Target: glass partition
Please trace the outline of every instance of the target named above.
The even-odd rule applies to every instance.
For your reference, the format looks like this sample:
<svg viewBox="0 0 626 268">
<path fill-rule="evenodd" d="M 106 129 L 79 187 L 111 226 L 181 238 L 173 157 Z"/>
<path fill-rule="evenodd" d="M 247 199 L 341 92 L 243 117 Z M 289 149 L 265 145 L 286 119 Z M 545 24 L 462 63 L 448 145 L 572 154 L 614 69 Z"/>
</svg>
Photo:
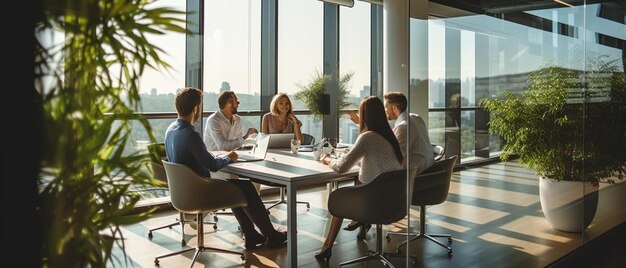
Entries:
<svg viewBox="0 0 626 268">
<path fill-rule="evenodd" d="M 545 109 L 543 114 L 528 120 L 534 127 L 523 129 L 513 137 L 538 137 L 531 133 L 547 136 L 560 133 L 556 142 L 544 146 L 567 149 L 550 151 L 553 159 L 566 158 L 566 178 L 573 181 L 543 179 L 535 175 L 536 180 L 524 181 L 501 177 L 495 168 L 487 174 L 453 178 L 446 205 L 429 209 L 427 225 L 431 232 L 451 233 L 454 239 L 453 248 L 460 251 L 471 243 L 483 243 L 489 247 L 526 245 L 530 248 L 546 247 L 546 251 L 518 249 L 543 265 L 560 261 L 546 256 L 549 251 L 571 252 L 626 220 L 624 216 L 609 210 L 612 203 L 619 202 L 626 189 L 618 174 L 624 174 L 625 153 L 611 147 L 624 148 L 624 103 L 626 43 L 626 7 L 621 1 L 530 1 L 429 1 L 428 38 L 411 39 L 411 53 L 415 53 L 414 47 L 428 47 L 427 64 L 421 66 L 412 56 L 411 68 L 428 68 L 429 134 L 432 143 L 445 145 L 446 157 L 459 154 L 462 164 L 498 157 L 507 141 L 488 129 L 495 116 L 480 105 L 482 99 L 506 99 L 505 91 L 509 91 L 512 97 L 520 98 L 531 92 L 539 97 L 525 100 L 528 109 Z M 484 196 L 458 192 L 464 181 L 480 180 L 481 189 L 495 188 L 505 190 L 504 184 L 515 181 L 515 190 L 506 194 L 511 197 L 524 193 L 534 201 L 514 212 L 506 203 L 514 200 L 493 201 Z M 443 250 L 435 244 L 432 249 L 425 241 L 423 246 L 410 245 L 408 255 L 421 256 Z M 482 211 L 484 217 L 501 213 L 508 215 L 487 220 L 473 219 L 466 211 Z M 532 162 L 527 169 L 544 175 L 554 167 L 541 169 L 542 162 Z M 543 125 L 541 120 L 556 112 L 563 112 L 564 116 Z M 510 151 L 514 163 L 531 160 Z M 528 235 L 527 225 L 533 225 L 534 230 L 542 228 L 542 234 Z M 547 189 L 571 182 L 573 190 Z M 577 213 L 564 224 L 558 222 L 564 214 Z M 524 143 L 535 147 L 540 139 L 529 138 Z M 419 219 L 419 212 L 411 209 L 410 220 Z M 419 27 L 419 20 L 410 18 L 410 28 Z M 551 237 L 568 237 L 562 241 L 544 242 Z M 521 257 L 514 249 L 509 258 L 513 261 Z M 519 110 L 512 113 L 529 114 L 530 110 Z M 560 104 L 554 106 L 551 97 L 558 98 Z M 497 226 L 480 230 L 480 226 Z M 548 198 L 558 203 L 547 203 Z"/>
</svg>

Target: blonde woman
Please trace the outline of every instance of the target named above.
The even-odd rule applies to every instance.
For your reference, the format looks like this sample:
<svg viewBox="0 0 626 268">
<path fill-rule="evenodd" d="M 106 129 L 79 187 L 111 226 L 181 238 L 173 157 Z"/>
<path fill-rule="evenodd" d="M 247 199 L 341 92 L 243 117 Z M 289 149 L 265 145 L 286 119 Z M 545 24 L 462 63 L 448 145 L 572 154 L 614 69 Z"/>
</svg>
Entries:
<svg viewBox="0 0 626 268">
<path fill-rule="evenodd" d="M 283 93 L 278 93 L 273 98 L 270 104 L 270 112 L 264 115 L 262 121 L 262 133 L 266 134 L 283 133 L 294 133 L 294 138 L 303 142 L 304 139 L 301 130 L 302 123 L 297 118 L 293 112 L 293 107 L 287 94 Z"/>
</svg>

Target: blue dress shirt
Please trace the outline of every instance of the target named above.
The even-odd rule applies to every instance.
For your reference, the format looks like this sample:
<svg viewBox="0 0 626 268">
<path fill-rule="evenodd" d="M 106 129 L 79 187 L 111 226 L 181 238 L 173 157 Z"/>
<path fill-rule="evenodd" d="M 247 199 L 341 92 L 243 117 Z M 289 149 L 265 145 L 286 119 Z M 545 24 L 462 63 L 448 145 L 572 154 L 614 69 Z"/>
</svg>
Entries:
<svg viewBox="0 0 626 268">
<path fill-rule="evenodd" d="M 166 132 L 165 137 L 165 148 L 167 157 L 170 162 L 186 165 L 203 177 L 210 177 L 210 171 L 215 172 L 229 163 L 230 159 L 226 156 L 215 156 L 208 151 L 200 134 L 194 130 L 194 126 L 185 120 L 179 119 L 171 123 Z"/>
</svg>

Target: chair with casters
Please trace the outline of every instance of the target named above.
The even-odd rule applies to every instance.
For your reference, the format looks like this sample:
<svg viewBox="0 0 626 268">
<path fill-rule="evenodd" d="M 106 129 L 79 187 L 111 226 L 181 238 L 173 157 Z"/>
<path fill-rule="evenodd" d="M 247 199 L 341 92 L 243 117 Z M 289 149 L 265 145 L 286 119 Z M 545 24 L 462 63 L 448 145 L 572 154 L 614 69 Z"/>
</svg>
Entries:
<svg viewBox="0 0 626 268">
<path fill-rule="evenodd" d="M 147 146 L 151 161 L 151 165 L 153 177 L 165 183 L 166 184 L 165 188 L 161 188 L 164 190 L 168 190 L 167 185 L 167 179 L 165 169 L 161 161 L 166 159 L 164 143 L 152 143 Z M 195 222 L 195 218 L 189 219 L 190 215 L 186 215 L 182 212 L 179 211 L 179 216 L 174 222 L 154 228 L 150 229 L 148 233 L 148 238 L 151 239 L 153 238 L 153 231 L 166 228 L 171 228 L 176 225 L 180 225 L 181 229 L 181 244 L 184 246 L 186 243 L 185 237 L 184 228 L 185 223 Z M 203 221 L 206 224 L 212 224 L 215 231 L 217 227 L 216 222 Z"/>
<path fill-rule="evenodd" d="M 382 173 L 369 183 L 346 187 L 342 187 L 332 192 L 329 196 L 328 205 L 329 212 L 334 216 L 350 219 L 360 222 L 375 224 L 376 228 L 376 251 L 370 251 L 367 256 L 341 263 L 340 266 L 376 259 L 382 262 L 384 266 L 394 267 L 388 259 L 388 257 L 405 257 L 395 253 L 386 253 L 382 251 L 382 224 L 389 224 L 403 219 L 407 214 L 407 201 L 406 194 L 408 173 L 404 169 Z M 415 261 L 415 257 L 411 257 Z"/>
<path fill-rule="evenodd" d="M 278 185 L 269 185 L 279 187 L 279 199 L 277 200 L 264 201 L 264 203 L 268 203 L 273 204 L 268 207 L 268 209 L 267 207 L 268 213 L 271 208 L 277 207 L 275 206 L 282 204 L 286 204 L 286 187 Z M 304 140 L 301 145 L 314 145 L 315 143 L 315 139 L 312 135 L 304 133 L 303 134 Z M 297 204 L 305 204 L 308 210 L 310 207 L 310 203 L 305 201 L 296 201 Z"/>
<path fill-rule="evenodd" d="M 431 144 L 434 156 L 434 161 L 438 161 L 442 159 L 444 157 L 445 153 L 445 149 L 443 146 L 434 144 Z"/>
<path fill-rule="evenodd" d="M 455 155 L 449 158 L 435 162 L 434 164 L 416 177 L 414 181 L 411 205 L 419 206 L 420 212 L 420 229 L 418 233 L 409 233 L 409 235 L 414 237 L 401 243 L 397 248 L 397 252 L 400 253 L 400 249 L 406 244 L 421 238 L 426 238 L 447 249 L 448 257 L 452 257 L 453 252 L 451 245 L 453 241 L 451 235 L 447 234 L 430 234 L 426 233 L 426 206 L 441 204 L 446 201 L 449 192 L 449 188 L 454 166 L 458 156 Z M 387 240 L 390 241 L 390 235 L 399 235 L 406 236 L 408 233 L 387 233 Z M 439 237 L 447 238 L 447 245 L 434 238 Z"/>
<path fill-rule="evenodd" d="M 202 222 L 206 214 L 225 208 L 240 207 L 247 205 L 246 199 L 242 191 L 235 185 L 223 179 L 205 178 L 196 173 L 188 167 L 184 165 L 163 161 L 163 164 L 166 172 L 172 205 L 178 210 L 183 213 L 196 215 L 196 222 Z M 204 245 L 204 239 L 203 224 L 197 224 L 197 246 L 179 251 L 158 256 L 154 260 L 155 265 L 159 266 L 159 259 L 195 250 L 195 252 L 190 267 L 192 267 L 201 252 L 210 251 L 240 255 L 241 260 L 245 260 L 245 256 L 243 252 L 234 251 L 218 248 L 208 247 Z"/>
</svg>

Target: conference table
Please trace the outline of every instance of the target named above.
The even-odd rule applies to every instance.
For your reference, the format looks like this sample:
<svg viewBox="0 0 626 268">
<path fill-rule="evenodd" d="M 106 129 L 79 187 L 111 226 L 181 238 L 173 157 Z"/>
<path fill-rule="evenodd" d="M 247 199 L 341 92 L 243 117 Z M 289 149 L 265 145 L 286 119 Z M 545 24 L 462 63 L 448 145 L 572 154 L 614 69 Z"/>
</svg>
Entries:
<svg viewBox="0 0 626 268">
<path fill-rule="evenodd" d="M 328 166 L 314 160 L 313 152 L 299 152 L 295 154 L 288 149 L 269 149 L 266 155 L 265 160 L 261 161 L 245 162 L 235 162 L 223 167 L 220 171 L 240 176 L 263 184 L 278 185 L 286 187 L 287 207 L 287 230 L 288 240 L 287 245 L 288 267 L 297 267 L 297 223 L 296 200 L 296 193 L 298 189 L 306 186 L 317 185 L 344 180 L 349 177 L 358 177 L 359 168 L 356 166 L 344 173 L 337 173 Z M 217 155 L 221 152 L 215 152 Z M 237 152 L 241 154 L 245 152 Z"/>
</svg>

